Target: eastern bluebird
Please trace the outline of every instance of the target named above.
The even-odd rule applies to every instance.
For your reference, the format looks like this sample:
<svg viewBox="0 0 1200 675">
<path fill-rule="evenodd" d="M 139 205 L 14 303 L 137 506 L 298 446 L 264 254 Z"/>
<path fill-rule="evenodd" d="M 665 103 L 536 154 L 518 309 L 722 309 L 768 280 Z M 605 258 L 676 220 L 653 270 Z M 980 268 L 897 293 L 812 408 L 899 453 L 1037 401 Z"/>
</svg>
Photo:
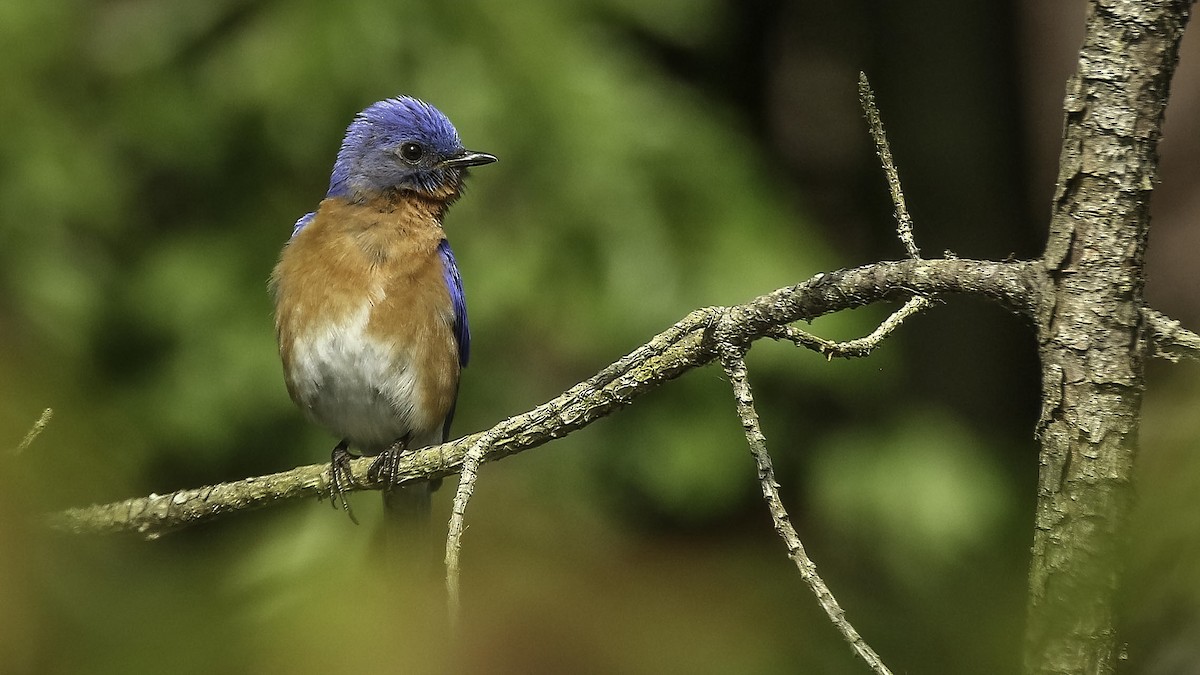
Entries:
<svg viewBox="0 0 1200 675">
<path fill-rule="evenodd" d="M 371 470 L 390 482 L 400 453 L 446 441 L 454 411 L 461 369 L 469 356 L 469 331 L 461 277 L 441 224 L 448 208 L 460 196 L 468 168 L 497 161 L 493 155 L 465 150 L 453 125 L 441 112 L 425 102 L 406 96 L 379 101 L 358 114 L 348 128 L 334 165 L 328 192 L 316 211 L 300 218 L 269 281 L 276 308 L 276 332 L 288 393 L 305 414 L 341 438 L 331 454 L 333 492 L 353 518 L 343 492 L 351 446 L 366 455 L 378 455 Z M 424 483 L 403 489 L 384 489 L 385 510 L 417 512 L 427 521 L 433 485 Z"/>
</svg>

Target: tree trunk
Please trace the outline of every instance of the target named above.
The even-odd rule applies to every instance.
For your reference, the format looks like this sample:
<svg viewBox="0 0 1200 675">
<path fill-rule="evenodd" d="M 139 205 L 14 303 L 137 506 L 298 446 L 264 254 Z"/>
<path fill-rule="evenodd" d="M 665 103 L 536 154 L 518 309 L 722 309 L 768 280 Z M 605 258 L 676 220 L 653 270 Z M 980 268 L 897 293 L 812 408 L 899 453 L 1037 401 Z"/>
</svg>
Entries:
<svg viewBox="0 0 1200 675">
<path fill-rule="evenodd" d="M 1063 142 L 1048 245 L 1044 259 L 1046 278 L 1038 314 L 1040 352 L 1043 375 L 1040 470 L 1031 574 L 1025 665 L 1029 673 L 1111 673 L 1121 652 L 1115 632 L 1114 602 L 1122 570 L 1123 531 L 1133 500 L 1131 481 L 1143 388 L 1144 341 L 1139 311 L 1143 304 L 1144 256 L 1149 226 L 1149 201 L 1157 170 L 1157 150 L 1168 92 L 1191 2 L 1183 0 L 1141 2 L 1094 0 L 1089 7 L 1086 36 L 1076 72 L 1067 83 Z"/>
</svg>

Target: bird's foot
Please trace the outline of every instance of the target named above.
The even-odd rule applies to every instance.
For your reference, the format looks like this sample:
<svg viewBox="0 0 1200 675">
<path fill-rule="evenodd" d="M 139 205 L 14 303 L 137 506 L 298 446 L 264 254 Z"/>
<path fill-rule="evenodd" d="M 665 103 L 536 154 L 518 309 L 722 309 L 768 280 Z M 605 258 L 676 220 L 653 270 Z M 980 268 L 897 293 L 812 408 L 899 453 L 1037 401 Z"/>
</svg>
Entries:
<svg viewBox="0 0 1200 675">
<path fill-rule="evenodd" d="M 348 500 L 347 486 L 353 483 L 353 479 L 350 462 L 355 457 L 349 452 L 347 440 L 343 440 L 331 451 L 330 470 L 330 503 L 336 509 L 340 500 L 342 508 L 353 523 L 357 525 L 358 521 L 355 516 Z"/>
<path fill-rule="evenodd" d="M 399 465 L 401 456 L 408 451 L 408 436 L 398 440 L 386 449 L 379 453 L 368 469 L 368 477 L 384 484 L 384 491 L 390 491 L 399 481 Z"/>
</svg>

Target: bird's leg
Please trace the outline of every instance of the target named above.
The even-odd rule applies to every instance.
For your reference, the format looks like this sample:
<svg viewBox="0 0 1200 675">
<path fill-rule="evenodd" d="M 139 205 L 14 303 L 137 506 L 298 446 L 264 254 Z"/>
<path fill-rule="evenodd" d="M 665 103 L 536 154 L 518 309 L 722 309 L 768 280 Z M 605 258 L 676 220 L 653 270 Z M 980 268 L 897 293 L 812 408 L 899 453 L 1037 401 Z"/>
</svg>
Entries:
<svg viewBox="0 0 1200 675">
<path fill-rule="evenodd" d="M 411 434 L 406 434 L 380 453 L 371 464 L 368 470 L 368 476 L 374 480 L 384 482 L 384 491 L 391 491 L 399 481 L 399 474 L 398 469 L 400 457 L 407 452 Z"/>
<path fill-rule="evenodd" d="M 348 440 L 342 439 L 331 452 L 330 483 L 330 502 L 336 510 L 339 500 L 343 509 L 355 525 L 359 524 L 347 499 L 347 484 L 353 482 L 352 472 L 350 466 L 350 460 L 355 457 L 350 453 Z"/>
</svg>

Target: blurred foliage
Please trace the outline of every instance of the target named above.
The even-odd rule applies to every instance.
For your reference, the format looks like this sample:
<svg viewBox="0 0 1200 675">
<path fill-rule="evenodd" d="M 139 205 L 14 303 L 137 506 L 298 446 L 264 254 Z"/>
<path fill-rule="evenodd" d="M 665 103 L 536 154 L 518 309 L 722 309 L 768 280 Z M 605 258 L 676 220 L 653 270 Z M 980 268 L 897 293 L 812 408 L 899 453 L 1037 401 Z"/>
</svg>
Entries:
<svg viewBox="0 0 1200 675">
<path fill-rule="evenodd" d="M 919 587 L 937 583 L 945 573 L 993 539 L 1009 505 L 1005 500 L 1006 486 L 1000 484 L 1003 473 L 990 451 L 951 420 L 917 411 L 881 429 L 847 431 L 831 437 L 819 452 L 819 461 L 811 475 L 817 517 L 847 538 L 861 538 L 863 547 L 874 546 L 894 577 Z M 930 436 L 929 429 L 939 429 L 939 435 Z"/>
<path fill-rule="evenodd" d="M 188 487 L 324 460 L 334 439 L 302 419 L 282 388 L 265 280 L 296 218 L 320 200 L 342 131 L 357 110 L 383 97 L 407 92 L 433 102 L 453 119 L 468 147 L 496 153 L 501 163 L 478 170 L 445 224 L 464 275 L 475 341 L 459 404 L 456 433 L 475 431 L 554 396 L 700 306 L 738 302 L 853 261 L 833 251 L 742 107 L 677 75 L 669 54 L 726 45 L 739 6 L 714 0 L 543 2 L 252 2 L 248 0 L 46 0 L 0 7 L 0 383 L 0 607 L 0 671 L 21 673 L 282 672 L 439 672 L 860 672 L 848 649 L 825 621 L 770 531 L 723 378 L 714 368 L 693 373 L 580 434 L 484 469 L 464 548 L 467 616 L 460 643 L 448 644 L 439 624 L 440 584 L 379 568 L 371 527 L 354 528 L 337 512 L 309 503 L 246 516 L 154 541 L 49 539 L 30 520 L 41 509 Z M 903 364 L 902 336 L 866 361 L 832 363 L 785 345 L 761 344 L 750 355 L 751 375 L 789 503 L 815 558 L 862 631 L 898 671 L 1010 670 L 1017 662 L 1027 521 L 1012 468 L 998 456 L 1032 456 L 906 396 L 915 373 Z M 856 337 L 885 315 L 875 308 L 818 320 L 814 329 L 832 338 Z M 25 455 L 5 456 L 47 405 L 56 419 Z M 369 515 L 377 499 L 359 494 L 355 509 Z"/>
</svg>

